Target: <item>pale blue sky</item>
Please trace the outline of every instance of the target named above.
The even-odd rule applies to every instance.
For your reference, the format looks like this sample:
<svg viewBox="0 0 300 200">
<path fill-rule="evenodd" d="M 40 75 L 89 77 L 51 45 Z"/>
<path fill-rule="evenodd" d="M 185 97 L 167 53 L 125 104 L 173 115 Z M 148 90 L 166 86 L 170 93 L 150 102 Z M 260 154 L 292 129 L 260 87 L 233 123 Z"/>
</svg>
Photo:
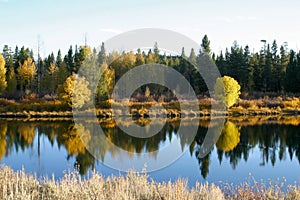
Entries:
<svg viewBox="0 0 300 200">
<path fill-rule="evenodd" d="M 249 44 L 250 48 L 258 51 L 262 45 L 260 39 L 265 39 L 271 43 L 275 38 L 280 46 L 286 40 L 291 48 L 297 50 L 300 43 L 300 1 L 296 0 L 279 1 L 275 0 L 260 1 L 256 0 L 249 1 L 217 0 L 206 1 L 202 0 L 188 0 L 184 1 L 174 0 L 153 0 L 149 1 L 137 0 L 118 1 L 114 0 L 105 1 L 99 0 L 0 0 L 0 48 L 7 44 L 13 47 L 25 45 L 36 51 L 38 34 L 43 42 L 42 49 L 42 54 L 49 54 L 52 50 L 56 53 L 59 48 L 65 53 L 71 44 L 84 45 L 85 32 L 87 34 L 88 44 L 95 47 L 116 34 L 138 28 L 164 28 L 179 32 L 189 37 L 200 44 L 202 38 L 206 33 L 210 39 L 213 51 L 217 53 L 226 47 L 230 47 L 235 39 L 241 45 Z"/>
</svg>

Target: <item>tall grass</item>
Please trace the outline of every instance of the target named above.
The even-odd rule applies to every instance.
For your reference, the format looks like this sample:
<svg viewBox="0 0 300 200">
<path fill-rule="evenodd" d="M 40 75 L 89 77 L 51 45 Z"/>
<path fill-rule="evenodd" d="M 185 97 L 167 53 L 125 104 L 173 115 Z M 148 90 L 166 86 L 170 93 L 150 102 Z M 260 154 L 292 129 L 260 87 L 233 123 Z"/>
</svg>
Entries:
<svg viewBox="0 0 300 200">
<path fill-rule="evenodd" d="M 179 199 L 213 199 L 215 200 L 224 199 L 221 189 L 213 185 L 204 184 L 206 185 L 197 184 L 194 189 L 188 189 L 186 180 L 179 180 L 174 183 L 169 182 L 159 183 L 149 180 L 148 174 L 129 171 L 125 177 L 122 176 L 118 177 L 113 176 L 105 178 L 100 174 L 94 173 L 90 179 L 82 179 L 80 175 L 76 172 L 68 172 L 60 181 L 55 181 L 54 178 L 50 179 L 45 178 L 44 180 L 39 181 L 32 175 L 25 174 L 23 170 L 15 172 L 8 167 L 2 167 L 0 171 L 0 199 L 65 199 L 70 200 L 76 199 L 80 200 L 89 199 L 105 199 L 109 200 L 130 199 L 164 199 L 168 200 Z"/>
<path fill-rule="evenodd" d="M 224 199 L 300 199 L 300 186 L 288 186 L 288 190 L 285 194 L 282 189 L 284 184 L 271 184 L 268 188 L 263 184 L 256 183 L 251 186 L 247 183 L 237 186 L 229 184 L 220 187 L 213 185 L 196 183 L 195 188 L 188 188 L 187 181 L 180 179 L 175 183 L 167 182 L 158 183 L 149 178 L 146 173 L 138 173 L 131 171 L 127 172 L 127 176 L 112 176 L 105 179 L 100 173 L 93 173 L 90 179 L 84 179 L 76 172 L 70 172 L 65 174 L 63 178 L 58 181 L 46 178 L 42 180 L 37 180 L 35 176 L 27 174 L 23 170 L 15 172 L 8 167 L 5 166 L 0 169 L 0 199 L 66 199 L 70 200 L 77 199 L 118 199 L 122 199 L 126 200 L 133 199 L 166 199 L 164 200 L 183 199 L 215 200 Z"/>
</svg>

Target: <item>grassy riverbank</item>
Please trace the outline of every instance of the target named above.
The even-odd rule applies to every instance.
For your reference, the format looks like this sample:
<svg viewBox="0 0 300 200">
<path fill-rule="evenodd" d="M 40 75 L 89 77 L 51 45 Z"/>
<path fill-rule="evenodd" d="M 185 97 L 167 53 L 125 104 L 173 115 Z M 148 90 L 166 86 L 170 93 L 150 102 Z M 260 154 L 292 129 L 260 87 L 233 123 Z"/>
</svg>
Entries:
<svg viewBox="0 0 300 200">
<path fill-rule="evenodd" d="M 300 98 L 294 97 L 284 97 L 286 98 L 278 97 L 269 98 L 263 97 L 265 98 L 247 100 L 245 99 L 240 99 L 236 104 L 226 111 L 216 110 L 218 109 L 211 110 L 212 105 L 217 108 L 219 102 L 209 98 L 202 98 L 198 101 L 199 111 L 195 112 L 191 110 L 180 111 L 180 106 L 178 102 L 174 102 L 160 103 L 166 110 L 158 110 L 154 113 L 149 113 L 149 108 L 157 103 L 155 102 L 131 102 L 125 105 L 124 104 L 108 101 L 100 103 L 96 106 L 96 114 L 99 118 L 108 118 L 112 117 L 111 105 L 114 105 L 115 113 L 122 115 L 127 115 L 123 113 L 121 108 L 125 106 L 130 108 L 130 115 L 136 118 L 163 117 L 173 118 L 203 116 L 275 116 L 282 115 L 295 116 L 300 114 Z M 73 118 L 72 109 L 67 104 L 59 100 L 31 99 L 24 99 L 17 101 L 14 100 L 0 99 L 0 118 Z M 185 101 L 187 102 L 183 102 L 188 109 L 193 102 Z M 95 112 L 93 109 L 88 109 L 83 113 Z"/>
<path fill-rule="evenodd" d="M 285 186 L 284 182 L 279 184 L 271 183 L 267 186 L 254 181 L 254 184 L 246 183 L 239 185 L 225 184 L 219 187 L 213 184 L 203 184 L 197 183 L 194 188 L 188 188 L 186 180 L 178 180 L 174 183 L 168 182 L 159 183 L 149 179 L 148 174 L 142 173 L 128 172 L 126 176 L 112 177 L 105 178 L 98 173 L 94 173 L 90 179 L 83 179 L 75 172 L 68 172 L 61 180 L 57 181 L 45 178 L 41 181 L 36 179 L 33 175 L 26 174 L 22 171 L 15 172 L 8 167 L 2 167 L 0 170 L 0 199 L 68 199 L 77 200 L 88 199 L 142 199 L 152 199 L 150 200 L 161 199 L 169 200 L 178 199 L 195 199 L 199 200 L 204 199 L 212 199 L 216 200 L 227 199 L 291 199 L 295 200 L 300 199 L 300 186 Z M 287 191 L 283 193 L 283 187 L 287 187 Z"/>
</svg>

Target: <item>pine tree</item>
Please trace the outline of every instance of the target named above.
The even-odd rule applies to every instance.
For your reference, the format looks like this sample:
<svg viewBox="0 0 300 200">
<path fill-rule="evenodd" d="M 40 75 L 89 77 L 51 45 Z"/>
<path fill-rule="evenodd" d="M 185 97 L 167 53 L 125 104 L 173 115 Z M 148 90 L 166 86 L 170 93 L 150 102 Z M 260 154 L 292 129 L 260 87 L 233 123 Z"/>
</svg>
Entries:
<svg viewBox="0 0 300 200">
<path fill-rule="evenodd" d="M 60 67 L 63 61 L 62 59 L 61 50 L 58 50 L 58 53 L 56 59 L 56 64 L 59 68 Z"/>
<path fill-rule="evenodd" d="M 158 46 L 158 44 L 159 43 L 155 42 L 153 50 L 154 54 L 154 60 L 157 64 L 159 61 L 159 57 L 160 59 L 159 52 L 160 52 Z"/>
<path fill-rule="evenodd" d="M 219 56 L 217 56 L 216 60 L 216 64 L 220 72 L 221 76 L 224 76 L 226 71 L 225 66 L 225 61 L 222 51 L 221 51 Z"/>
<path fill-rule="evenodd" d="M 272 81 L 271 85 L 273 86 L 273 90 L 276 92 L 281 92 L 282 90 L 282 88 L 280 80 L 280 73 L 281 73 L 279 60 L 280 60 L 279 56 L 277 55 L 278 47 L 275 39 L 272 44 L 271 50 L 272 58 L 272 64 L 273 68 L 272 77 Z"/>
<path fill-rule="evenodd" d="M 211 54 L 210 42 L 207 35 L 205 35 L 202 40 L 201 48 L 201 52 L 199 53 L 205 53 L 209 55 Z"/>
<path fill-rule="evenodd" d="M 268 43 L 267 47 L 265 62 L 265 64 L 263 70 L 263 91 L 271 91 L 271 87 L 272 73 L 272 62 L 271 58 L 272 59 L 270 50 L 270 46 Z"/>
<path fill-rule="evenodd" d="M 83 64 L 85 60 L 90 58 L 92 55 L 92 51 L 90 47 L 88 46 L 82 46 L 79 48 L 79 52 L 77 49 L 77 45 L 76 47 L 74 59 L 74 70 L 73 70 L 76 74 L 80 68 Z"/>
<path fill-rule="evenodd" d="M 248 82 L 248 65 L 247 63 L 249 58 L 249 52 L 247 48 L 245 48 L 247 52 L 245 53 L 242 47 L 239 47 L 239 46 L 235 40 L 232 46 L 230 54 L 227 56 L 229 56 L 226 61 L 226 68 L 227 66 L 226 75 L 227 75 L 235 79 L 241 84 L 243 89 L 246 89 L 246 86 Z"/>
<path fill-rule="evenodd" d="M 72 46 L 71 45 L 66 56 L 64 60 L 67 65 L 67 69 L 70 75 L 71 74 L 73 73 L 74 63 L 74 59 Z"/>
<path fill-rule="evenodd" d="M 288 90 L 289 89 L 285 88 L 286 82 L 286 73 L 288 62 L 289 64 L 290 55 L 288 55 L 283 45 L 282 47 L 281 45 L 280 50 L 280 59 L 279 68 L 280 78 L 280 82 L 279 86 L 281 89 L 281 91 L 285 89 L 287 92 Z"/>
<path fill-rule="evenodd" d="M 30 56 L 30 50 L 27 48 L 26 50 L 25 47 L 23 46 L 18 54 L 17 60 L 19 61 L 17 62 L 23 64 L 25 60 L 27 60 Z"/>
<path fill-rule="evenodd" d="M 104 43 L 102 41 L 100 52 L 99 50 L 98 59 L 99 64 L 101 64 L 105 62 L 107 62 L 106 52 Z"/>
<path fill-rule="evenodd" d="M 300 77 L 300 52 L 298 52 L 296 56 L 296 63 L 297 61 L 296 66 L 296 71 L 295 69 L 296 73 L 295 71 L 296 79 L 297 83 L 299 83 Z M 300 84 L 295 84 L 296 86 L 296 93 L 300 93 Z"/>
<path fill-rule="evenodd" d="M 6 75 L 7 85 L 7 90 L 9 94 L 11 94 L 16 91 L 16 85 L 17 87 L 15 72 L 14 68 L 13 51 L 12 53 L 11 48 L 6 45 L 5 45 L 3 49 L 3 55 L 5 62 L 5 67 L 7 71 Z"/>
<path fill-rule="evenodd" d="M 197 57 L 193 48 L 192 47 L 189 58 L 189 62 L 194 65 L 197 63 Z"/>
<path fill-rule="evenodd" d="M 19 56 L 19 51 L 18 46 L 16 46 L 15 51 L 13 56 L 14 66 L 15 71 L 19 66 L 18 58 Z"/>
<path fill-rule="evenodd" d="M 186 59 L 187 58 L 185 54 L 185 50 L 183 46 L 182 48 L 181 57 L 182 59 Z"/>
<path fill-rule="evenodd" d="M 12 63 L 9 63 L 10 59 L 13 57 L 12 53 L 14 52 L 12 52 L 10 47 L 7 46 L 9 45 L 5 45 L 3 49 L 3 56 L 6 63 L 6 67 L 7 69 L 11 66 L 7 66 L 10 64 Z"/>
<path fill-rule="evenodd" d="M 261 78 L 261 74 L 259 66 L 259 56 L 257 53 L 251 56 L 249 63 L 249 75 L 247 87 L 248 87 L 248 91 L 252 92 L 256 90 L 256 88 L 260 87 L 259 85 Z"/>
<path fill-rule="evenodd" d="M 286 69 L 286 91 L 294 93 L 297 92 L 297 63 L 295 51 L 291 50 L 289 58 L 289 62 Z"/>
<path fill-rule="evenodd" d="M 256 70 L 255 68 L 255 73 L 254 73 L 256 78 L 255 79 L 256 87 L 256 91 L 264 91 L 265 87 L 264 86 L 264 79 L 263 75 L 266 63 L 266 59 L 265 50 L 261 50 L 259 56 L 259 65 L 258 65 Z"/>
<path fill-rule="evenodd" d="M 81 56 L 78 50 L 77 44 L 75 47 L 74 60 L 74 66 L 72 70 L 72 72 L 77 73 L 81 64 L 81 58 L 80 58 Z"/>
<path fill-rule="evenodd" d="M 58 73 L 58 85 L 59 85 L 63 84 L 68 76 L 70 76 L 70 75 L 67 69 L 67 64 L 63 61 L 59 68 Z"/>
</svg>

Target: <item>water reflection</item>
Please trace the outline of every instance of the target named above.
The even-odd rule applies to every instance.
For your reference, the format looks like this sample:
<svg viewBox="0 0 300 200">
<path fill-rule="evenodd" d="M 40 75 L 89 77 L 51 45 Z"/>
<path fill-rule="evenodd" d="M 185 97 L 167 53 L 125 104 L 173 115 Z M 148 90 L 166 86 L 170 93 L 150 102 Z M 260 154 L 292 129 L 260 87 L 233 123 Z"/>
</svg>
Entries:
<svg viewBox="0 0 300 200">
<path fill-rule="evenodd" d="M 294 118 L 290 117 L 288 118 L 277 119 L 271 118 L 264 119 L 256 118 L 251 118 L 247 121 L 238 119 L 233 119 L 234 123 L 230 121 L 226 122 L 223 128 L 221 136 L 216 144 L 219 163 L 221 166 L 224 159 L 228 160 L 234 171 L 241 160 L 247 161 L 250 155 L 257 146 L 260 153 L 260 166 L 264 166 L 270 162 L 272 166 L 275 166 L 276 162 L 281 161 L 285 161 L 288 156 L 292 161 L 295 156 L 300 164 L 300 135 L 299 118 Z M 200 159 L 198 158 L 201 174 L 205 179 L 209 172 L 210 159 L 211 153 L 204 158 Z M 200 132 L 196 137 L 197 145 L 201 145 L 202 143 L 203 136 Z"/>
<path fill-rule="evenodd" d="M 130 158 L 152 152 L 153 159 L 156 159 L 157 153 L 171 142 L 173 138 L 178 138 L 180 141 L 181 150 L 188 148 L 191 156 L 198 161 L 200 173 L 204 179 L 208 176 L 212 158 L 212 152 L 202 158 L 199 157 L 199 150 L 203 142 L 209 126 L 213 126 L 219 122 L 216 120 L 211 123 L 209 119 L 204 119 L 199 121 L 186 120 L 169 122 L 164 126 L 161 132 L 150 138 L 136 138 L 124 133 L 116 126 L 114 121 L 101 121 L 100 124 L 105 133 L 105 138 L 101 138 L 97 141 L 92 140 L 91 129 L 96 127 L 92 121 L 86 128 L 82 125 L 76 125 L 70 121 L 63 121 L 47 122 L 37 121 L 33 122 L 17 121 L 12 122 L 8 121 L 0 121 L 0 161 L 4 156 L 9 157 L 13 155 L 13 152 L 25 152 L 26 149 L 32 149 L 34 144 L 34 140 L 38 139 L 38 152 L 37 156 L 40 156 L 40 140 L 41 137 L 47 138 L 48 142 L 53 149 L 56 143 L 60 149 L 65 149 L 68 155 L 65 159 L 75 158 L 74 166 L 79 166 L 79 173 L 86 174 L 89 169 L 93 169 L 97 164 L 97 160 L 87 151 L 82 140 L 91 145 L 95 144 L 95 148 L 93 153 L 100 161 L 104 161 L 108 157 L 117 157 L 124 156 L 113 146 L 116 145 L 127 152 L 127 162 L 130 162 Z M 269 163 L 274 167 L 278 161 L 287 161 L 297 159 L 300 163 L 300 118 L 295 117 L 291 118 L 246 118 L 248 119 L 235 118 L 227 119 L 222 129 L 221 135 L 214 148 L 221 166 L 225 160 L 229 162 L 233 170 L 237 168 L 238 164 L 242 161 L 246 162 L 255 148 L 259 149 L 259 163 L 262 167 Z M 188 127 L 193 123 L 199 123 L 199 129 L 193 143 L 189 145 L 189 136 L 178 133 L 179 125 Z M 103 142 L 106 137 L 111 143 Z M 124 126 L 126 125 L 126 121 L 124 121 Z M 189 163 L 186 164 L 188 169 Z"/>
</svg>

